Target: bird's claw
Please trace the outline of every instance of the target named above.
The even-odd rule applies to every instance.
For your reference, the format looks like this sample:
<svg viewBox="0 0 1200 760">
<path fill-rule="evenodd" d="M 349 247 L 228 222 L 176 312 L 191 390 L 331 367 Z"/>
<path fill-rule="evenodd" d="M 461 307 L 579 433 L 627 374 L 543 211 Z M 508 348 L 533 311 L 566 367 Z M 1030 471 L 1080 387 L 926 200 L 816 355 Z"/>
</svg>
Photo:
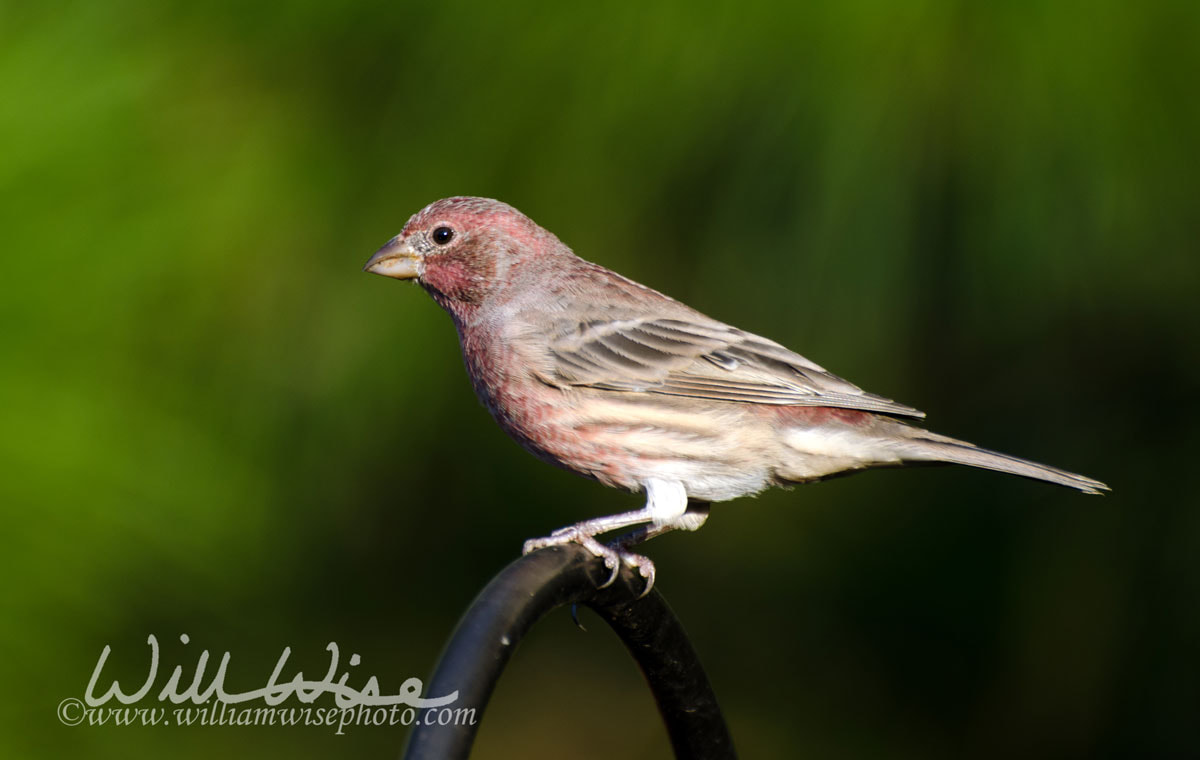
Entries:
<svg viewBox="0 0 1200 760">
<path fill-rule="evenodd" d="M 603 560 L 605 565 L 611 572 L 610 577 L 598 588 L 605 588 L 615 582 L 620 570 L 621 554 L 616 550 L 601 543 L 591 535 L 584 532 L 575 525 L 556 530 L 548 537 L 527 540 L 524 544 L 522 553 L 527 554 L 543 548 L 571 543 L 576 543 L 582 546 L 595 556 Z"/>
<path fill-rule="evenodd" d="M 619 554 L 624 562 L 637 570 L 640 575 L 645 579 L 645 585 L 642 591 L 637 597 L 639 599 L 644 598 L 651 590 L 654 584 L 656 576 L 656 569 L 654 563 L 646 556 L 632 553 L 627 551 L 619 550 Z"/>
<path fill-rule="evenodd" d="M 656 575 L 655 564 L 647 557 L 627 551 L 620 544 L 604 545 L 593 536 L 586 533 L 577 526 L 569 526 L 553 531 L 550 536 L 526 540 L 521 553 L 525 555 L 543 548 L 571 543 L 577 543 L 602 560 L 611 573 L 607 580 L 597 588 L 605 588 L 613 584 L 618 577 L 622 562 L 637 570 L 646 581 L 646 585 L 637 598 L 644 598 L 653 587 Z"/>
</svg>

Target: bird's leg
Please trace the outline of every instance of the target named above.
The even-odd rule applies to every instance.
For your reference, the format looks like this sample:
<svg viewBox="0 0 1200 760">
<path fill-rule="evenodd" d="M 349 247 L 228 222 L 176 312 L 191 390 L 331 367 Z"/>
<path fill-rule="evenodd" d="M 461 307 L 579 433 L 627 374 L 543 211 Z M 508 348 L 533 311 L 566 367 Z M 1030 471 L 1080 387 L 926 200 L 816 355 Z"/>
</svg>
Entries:
<svg viewBox="0 0 1200 760">
<path fill-rule="evenodd" d="M 653 517 L 646 508 L 639 510 L 587 520 L 576 524 L 555 530 L 550 536 L 526 540 L 522 553 L 527 554 L 543 548 L 571 543 L 578 543 L 603 560 L 606 567 L 611 570 L 611 575 L 601 588 L 611 585 L 615 580 L 619 572 L 622 553 L 599 542 L 594 536 L 604 533 L 651 521 Z"/>
<path fill-rule="evenodd" d="M 626 547 L 676 528 L 693 530 L 703 524 L 707 511 L 697 521 L 695 513 L 689 513 L 687 495 L 683 484 L 678 481 L 649 478 L 644 484 L 647 500 L 646 505 L 639 510 L 588 520 L 556 530 L 548 537 L 527 540 L 523 547 L 523 555 L 542 548 L 569 543 L 578 543 L 603 560 L 613 574 L 600 588 L 610 586 L 618 575 L 622 561 L 638 570 L 647 581 L 643 596 L 653 584 L 655 573 L 653 562 L 644 556 L 627 551 Z M 646 523 L 645 532 L 636 531 L 631 535 L 643 535 L 640 539 L 631 542 L 619 541 L 607 547 L 596 540 L 595 535 Z"/>
<path fill-rule="evenodd" d="M 706 503 L 693 503 L 686 506 L 684 514 L 678 516 L 672 521 L 659 524 L 652 523 L 646 524 L 610 542 L 607 546 L 616 551 L 625 563 L 637 568 L 639 572 L 646 580 L 646 584 L 638 599 L 649 593 L 655 582 L 655 567 L 650 558 L 628 551 L 632 547 L 673 530 L 696 530 L 704 524 L 707 519 L 710 505 Z"/>
<path fill-rule="evenodd" d="M 609 543 L 612 548 L 628 549 L 672 530 L 681 530 L 694 531 L 701 527 L 707 520 L 710 508 L 710 504 L 706 502 L 693 502 L 688 505 L 686 512 L 671 522 L 660 524 L 647 524 L 621 536 Z"/>
</svg>

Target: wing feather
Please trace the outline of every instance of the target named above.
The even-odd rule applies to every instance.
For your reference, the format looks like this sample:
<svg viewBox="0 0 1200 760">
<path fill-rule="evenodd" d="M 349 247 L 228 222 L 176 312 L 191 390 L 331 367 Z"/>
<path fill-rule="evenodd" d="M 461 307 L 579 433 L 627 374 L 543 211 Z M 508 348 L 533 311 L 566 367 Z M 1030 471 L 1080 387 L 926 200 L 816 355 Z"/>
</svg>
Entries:
<svg viewBox="0 0 1200 760">
<path fill-rule="evenodd" d="M 554 385 L 653 393 L 743 403 L 835 407 L 922 418 L 924 414 L 910 407 L 864 391 L 772 341 L 697 315 L 697 319 L 665 318 L 640 318 L 560 322 L 555 326 L 550 347 L 550 374 L 542 379 Z"/>
</svg>

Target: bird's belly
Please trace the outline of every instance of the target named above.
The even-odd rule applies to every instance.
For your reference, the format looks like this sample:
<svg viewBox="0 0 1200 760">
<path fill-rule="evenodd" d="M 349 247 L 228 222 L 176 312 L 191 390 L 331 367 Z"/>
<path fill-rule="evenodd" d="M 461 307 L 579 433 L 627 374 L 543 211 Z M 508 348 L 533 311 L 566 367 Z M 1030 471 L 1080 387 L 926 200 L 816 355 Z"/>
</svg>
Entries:
<svg viewBox="0 0 1200 760">
<path fill-rule="evenodd" d="M 538 398 L 525 398 L 493 410 L 502 427 L 529 450 L 545 460 L 612 486 L 639 492 L 650 477 L 682 482 L 690 498 L 705 501 L 723 501 L 758 492 L 771 485 L 770 457 L 763 454 L 773 445 L 770 431 L 741 405 L 717 405 L 700 411 L 665 397 L 633 396 L 602 391 L 543 389 Z"/>
</svg>

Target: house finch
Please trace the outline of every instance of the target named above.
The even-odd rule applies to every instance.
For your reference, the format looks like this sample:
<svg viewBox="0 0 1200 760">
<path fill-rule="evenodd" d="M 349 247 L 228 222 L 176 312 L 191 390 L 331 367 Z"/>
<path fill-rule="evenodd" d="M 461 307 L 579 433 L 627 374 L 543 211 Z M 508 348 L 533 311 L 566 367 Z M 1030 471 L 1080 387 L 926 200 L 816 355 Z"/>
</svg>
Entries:
<svg viewBox="0 0 1200 760">
<path fill-rule="evenodd" d="M 647 495 L 643 509 L 581 522 L 525 543 L 525 552 L 551 545 L 578 541 L 604 560 L 615 576 L 622 560 L 639 569 L 650 587 L 655 576 L 652 562 L 627 550 L 635 543 L 673 529 L 696 530 L 706 520 L 708 504 L 760 492 L 768 487 L 808 482 L 851 471 L 916 462 L 956 463 L 1018 475 L 1096 493 L 1108 488 L 1097 480 L 985 449 L 913 426 L 904 420 L 925 417 L 915 408 L 866 392 L 777 343 L 719 322 L 669 297 L 579 257 L 553 235 L 510 206 L 488 198 L 458 197 L 437 201 L 420 211 L 364 265 L 367 272 L 418 282 L 453 319 L 470 379 L 477 395 L 508 435 L 541 459 L 607 485 Z M 611 545 L 601 545 L 596 535 L 639 525 L 639 529 Z"/>
</svg>

